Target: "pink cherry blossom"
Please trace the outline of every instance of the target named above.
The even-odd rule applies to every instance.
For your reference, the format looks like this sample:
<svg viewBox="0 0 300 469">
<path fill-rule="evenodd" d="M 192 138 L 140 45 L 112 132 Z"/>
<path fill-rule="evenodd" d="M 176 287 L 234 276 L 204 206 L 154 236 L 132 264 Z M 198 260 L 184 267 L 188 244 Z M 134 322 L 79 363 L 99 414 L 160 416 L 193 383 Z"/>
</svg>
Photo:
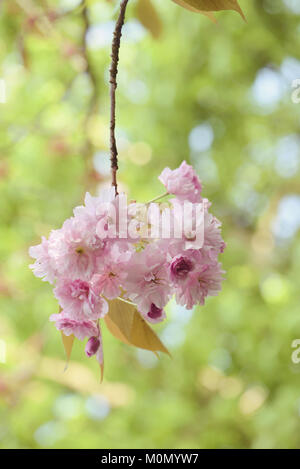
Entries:
<svg viewBox="0 0 300 469">
<path fill-rule="evenodd" d="M 41 278 L 45 281 L 47 281 L 52 284 L 56 277 L 55 264 L 49 254 L 48 249 L 49 245 L 47 240 L 42 236 L 42 243 L 36 246 L 29 247 L 29 254 L 31 257 L 37 259 L 35 263 L 30 265 L 36 277 Z"/>
<path fill-rule="evenodd" d="M 128 263 L 128 275 L 124 282 L 124 287 L 129 298 L 136 303 L 140 312 L 146 314 L 150 311 L 152 303 L 159 308 L 163 308 L 169 299 L 171 294 L 167 268 L 168 264 L 162 251 L 154 246 L 149 245 L 144 251 L 137 253 L 131 259 Z"/>
<path fill-rule="evenodd" d="M 82 223 L 80 219 L 72 218 L 65 221 L 62 229 L 52 231 L 49 238 L 48 253 L 56 268 L 56 272 L 57 276 L 63 276 L 67 277 L 89 279 L 94 273 L 96 251 L 103 249 L 103 242 L 97 238 L 89 228 L 89 227 Z"/>
<path fill-rule="evenodd" d="M 205 299 L 208 295 L 212 296 L 216 296 L 221 289 L 221 284 L 223 280 L 223 276 L 224 272 L 221 268 L 221 264 L 217 262 L 210 262 L 210 259 L 204 257 L 201 264 L 197 263 L 195 267 L 187 276 L 184 282 L 181 283 L 177 282 L 175 289 L 176 300 L 178 304 L 183 305 L 190 309 L 197 304 L 204 305 Z"/>
<path fill-rule="evenodd" d="M 127 275 L 124 271 L 118 269 L 117 264 L 111 264 L 107 263 L 101 266 L 99 274 L 95 274 L 92 278 L 92 283 L 96 292 L 105 296 L 106 298 L 111 299 L 118 297 L 121 294 L 120 287 Z"/>
<path fill-rule="evenodd" d="M 107 302 L 97 294 L 89 283 L 80 279 L 73 280 L 69 279 L 61 279 L 54 290 L 54 294 L 58 300 L 60 305 L 64 312 L 77 319 L 96 319 L 104 317 L 108 310 Z"/>
<path fill-rule="evenodd" d="M 90 337 L 94 336 L 98 334 L 98 330 L 97 326 L 94 321 L 88 320 L 77 320 L 72 317 L 68 314 L 62 311 L 60 314 L 54 314 L 50 316 L 50 321 L 54 322 L 57 329 L 63 332 L 66 336 L 70 336 L 72 334 L 80 340 L 84 340 L 85 337 Z"/>
<path fill-rule="evenodd" d="M 86 194 L 85 204 L 74 209 L 74 216 L 66 220 L 61 228 L 51 232 L 48 240 L 43 237 L 40 245 L 29 248 L 29 253 L 36 261 L 30 266 L 36 276 L 55 284 L 54 293 L 62 309 L 62 313 L 51 315 L 50 320 L 66 335 L 74 334 L 79 340 L 88 339 L 85 349 L 87 357 L 94 356 L 103 365 L 103 346 L 100 321 L 108 311 L 108 300 L 122 295 L 133 302 L 145 320 L 153 324 L 163 321 L 166 317 L 164 309 L 170 298 L 174 295 L 178 304 L 191 308 L 198 304 L 203 305 L 207 296 L 216 296 L 220 291 L 224 273 L 218 257 L 226 248 L 221 233 L 221 222 L 210 213 L 211 202 L 201 197 L 202 185 L 193 168 L 184 161 L 179 168 L 172 170 L 166 167 L 159 177 L 169 193 L 175 196 L 164 205 L 128 203 L 124 194 L 115 196 L 115 188 L 106 190 L 96 197 Z"/>
<path fill-rule="evenodd" d="M 97 266 L 97 273 L 92 278 L 91 282 L 95 291 L 99 295 L 101 294 L 109 299 L 117 298 L 121 293 L 121 287 L 125 278 L 127 277 L 128 261 L 133 253 L 121 243 L 119 244 L 112 245 L 111 249 L 107 252 L 107 256 L 103 259 L 99 259 Z"/>
<path fill-rule="evenodd" d="M 223 253 L 226 245 L 222 238 L 221 231 L 221 222 L 215 217 L 206 210 L 204 221 L 204 243 L 203 250 L 209 254 L 212 259 L 216 259 L 220 253 Z"/>
<path fill-rule="evenodd" d="M 100 195 L 95 197 L 91 196 L 89 192 L 86 193 L 85 198 L 85 205 L 76 207 L 74 210 L 74 214 L 76 217 L 80 217 L 84 216 L 93 218 L 97 220 L 97 215 L 99 208 L 102 204 L 106 204 L 115 201 L 115 191 L 114 187 L 110 187 L 103 190 Z"/>
<path fill-rule="evenodd" d="M 170 194 L 176 195 L 179 199 L 188 200 L 192 202 L 201 202 L 201 196 L 202 186 L 198 177 L 193 168 L 184 161 L 183 161 L 179 168 L 172 171 L 170 168 L 165 168 L 159 177 L 159 180 L 163 183 L 166 188 L 167 192 Z"/>
<path fill-rule="evenodd" d="M 194 269 L 194 263 L 192 259 L 190 259 L 184 252 L 184 254 L 176 256 L 172 261 L 171 265 L 170 266 L 170 274 L 171 280 L 175 281 L 175 282 L 179 280 L 185 279 L 189 273 L 190 272 Z"/>
</svg>

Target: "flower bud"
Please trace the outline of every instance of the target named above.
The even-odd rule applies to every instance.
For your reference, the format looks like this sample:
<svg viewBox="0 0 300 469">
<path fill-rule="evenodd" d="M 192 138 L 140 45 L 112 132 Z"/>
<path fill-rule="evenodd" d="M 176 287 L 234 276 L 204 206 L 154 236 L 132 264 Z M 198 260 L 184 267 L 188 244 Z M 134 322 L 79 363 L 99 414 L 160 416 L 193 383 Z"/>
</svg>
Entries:
<svg viewBox="0 0 300 469">
<path fill-rule="evenodd" d="M 85 348 L 85 352 L 88 357 L 90 357 L 96 354 L 100 346 L 100 341 L 98 337 L 93 336 L 92 338 L 91 336 L 87 343 Z"/>
<path fill-rule="evenodd" d="M 156 321 L 160 319 L 163 315 L 163 309 L 159 308 L 153 303 L 152 302 L 150 309 L 150 310 L 147 315 L 148 315 L 149 318 Z"/>
</svg>

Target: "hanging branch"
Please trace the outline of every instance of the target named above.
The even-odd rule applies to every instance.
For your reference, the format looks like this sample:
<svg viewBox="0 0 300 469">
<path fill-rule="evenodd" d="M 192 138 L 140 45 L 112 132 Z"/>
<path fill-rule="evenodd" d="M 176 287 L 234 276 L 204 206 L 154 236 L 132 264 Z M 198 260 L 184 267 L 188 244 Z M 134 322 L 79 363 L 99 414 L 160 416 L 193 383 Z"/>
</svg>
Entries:
<svg viewBox="0 0 300 469">
<path fill-rule="evenodd" d="M 115 194 L 118 195 L 117 186 L 118 155 L 115 134 L 115 115 L 116 99 L 115 95 L 117 86 L 117 79 L 120 43 L 122 32 L 122 28 L 124 23 L 127 4 L 129 0 L 122 0 L 120 7 L 120 11 L 118 19 L 115 28 L 113 36 L 111 59 L 110 76 L 110 93 L 111 107 L 110 130 L 110 154 L 112 177 L 112 184 L 115 188 Z"/>
</svg>

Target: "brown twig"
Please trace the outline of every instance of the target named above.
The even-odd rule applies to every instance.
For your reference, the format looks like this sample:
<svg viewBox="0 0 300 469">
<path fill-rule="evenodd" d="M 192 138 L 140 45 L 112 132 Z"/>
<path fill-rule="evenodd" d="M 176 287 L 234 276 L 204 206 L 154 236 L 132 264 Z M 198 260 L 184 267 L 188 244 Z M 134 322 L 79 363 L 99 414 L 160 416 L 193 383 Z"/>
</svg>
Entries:
<svg viewBox="0 0 300 469">
<path fill-rule="evenodd" d="M 129 0 L 122 0 L 121 2 L 119 16 L 115 28 L 113 36 L 111 59 L 110 76 L 110 93 L 111 107 L 110 130 L 110 156 L 111 162 L 112 180 L 112 184 L 115 188 L 115 194 L 118 195 L 117 186 L 118 155 L 115 134 L 115 117 L 116 99 L 115 95 L 117 86 L 117 79 L 120 43 L 122 32 L 122 28 L 124 23 L 125 17 L 126 8 Z"/>
</svg>

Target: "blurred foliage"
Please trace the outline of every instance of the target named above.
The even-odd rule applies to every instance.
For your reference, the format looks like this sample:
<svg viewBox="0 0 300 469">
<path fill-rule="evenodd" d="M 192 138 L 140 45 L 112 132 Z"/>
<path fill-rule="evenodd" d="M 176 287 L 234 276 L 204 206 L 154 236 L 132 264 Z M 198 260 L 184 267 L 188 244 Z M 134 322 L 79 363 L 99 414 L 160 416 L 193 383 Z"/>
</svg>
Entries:
<svg viewBox="0 0 300 469">
<path fill-rule="evenodd" d="M 143 2 L 130 1 L 121 49 L 117 110 L 120 169 L 119 182 L 134 200 L 147 201 L 162 191 L 157 176 L 165 166 L 177 167 L 184 158 L 195 166 L 204 184 L 204 193 L 213 203 L 213 211 L 222 221 L 228 247 L 222 259 L 228 275 L 222 293 L 191 313 L 169 305 L 169 320 L 158 331 L 174 359 L 163 356 L 158 361 L 154 355 L 121 344 L 105 330 L 105 381 L 100 387 L 97 363 L 84 357 L 82 343 L 76 343 L 68 371 L 64 373 L 64 355 L 60 336 L 47 319 L 58 308 L 50 287 L 34 277 L 29 269 L 28 247 L 62 223 L 82 201 L 86 189 L 93 194 L 110 180 L 108 155 L 109 127 L 108 70 L 111 35 L 118 2 L 88 0 L 84 5 L 75 0 L 2 0 L 0 6 L 0 77 L 6 82 L 6 102 L 0 105 L 0 354 L 6 350 L 6 363 L 0 363 L 0 446 L 4 448 L 300 448 L 300 365 L 291 363 L 292 341 L 300 336 L 299 298 L 300 276 L 300 225 L 299 140 L 300 106 L 291 101 L 292 81 L 300 77 L 300 10 L 297 0 L 240 0 L 240 4 L 247 18 L 247 25 L 236 12 L 219 13 L 217 26 L 203 16 L 186 11 L 170 1 L 152 0 L 152 19 L 141 11 Z"/>
</svg>

